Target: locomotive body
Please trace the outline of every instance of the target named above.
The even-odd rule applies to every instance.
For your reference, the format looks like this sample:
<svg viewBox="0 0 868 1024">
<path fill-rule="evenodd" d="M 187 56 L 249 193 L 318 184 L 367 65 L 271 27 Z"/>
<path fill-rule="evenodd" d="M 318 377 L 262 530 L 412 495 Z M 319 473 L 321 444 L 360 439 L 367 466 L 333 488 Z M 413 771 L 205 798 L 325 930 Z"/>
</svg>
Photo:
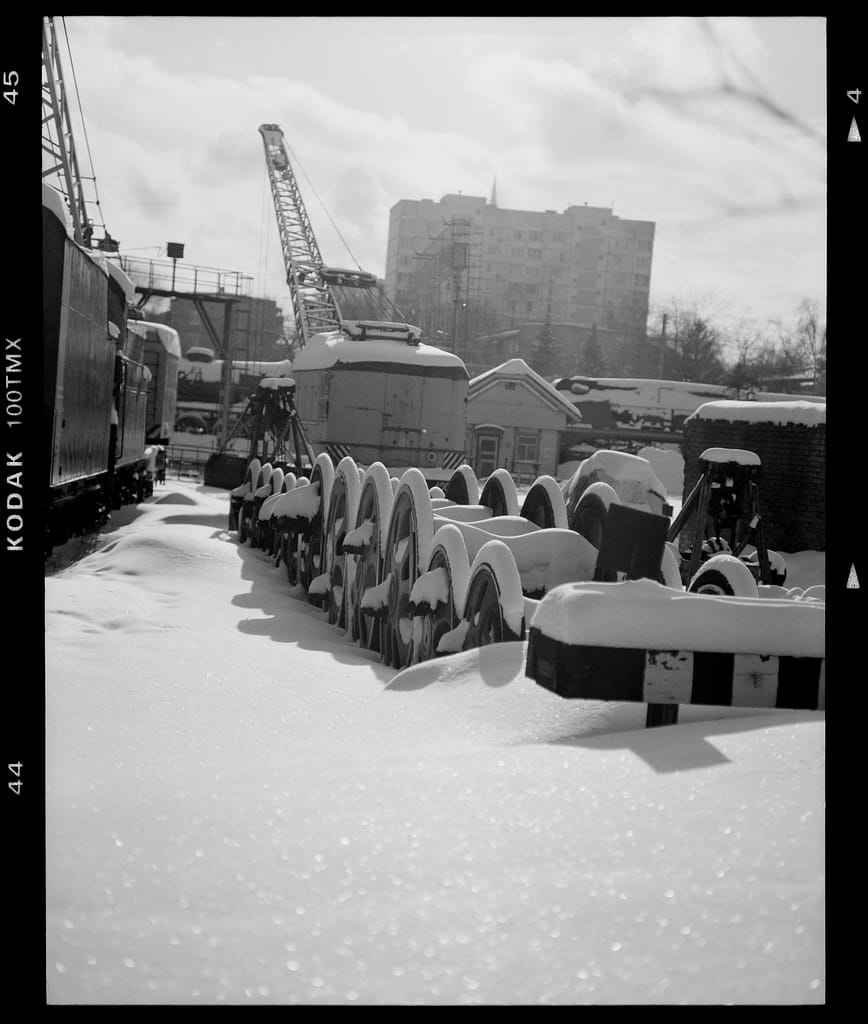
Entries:
<svg viewBox="0 0 868 1024">
<path fill-rule="evenodd" d="M 44 379 L 43 387 L 46 533 L 46 552 L 71 536 L 91 530 L 106 520 L 110 509 L 152 493 L 145 451 L 145 404 L 150 373 L 144 364 L 141 340 L 127 337 L 126 310 L 135 288 L 123 272 L 99 254 L 86 249 L 74 242 L 62 195 L 43 184 L 43 329 Z"/>
<path fill-rule="evenodd" d="M 176 418 L 179 362 L 181 358 L 181 347 L 178 333 L 168 325 L 137 320 L 127 320 L 127 334 L 140 337 L 143 341 L 143 360 L 151 375 L 147 398 L 145 420 L 146 438 L 149 442 L 168 445 Z"/>
</svg>

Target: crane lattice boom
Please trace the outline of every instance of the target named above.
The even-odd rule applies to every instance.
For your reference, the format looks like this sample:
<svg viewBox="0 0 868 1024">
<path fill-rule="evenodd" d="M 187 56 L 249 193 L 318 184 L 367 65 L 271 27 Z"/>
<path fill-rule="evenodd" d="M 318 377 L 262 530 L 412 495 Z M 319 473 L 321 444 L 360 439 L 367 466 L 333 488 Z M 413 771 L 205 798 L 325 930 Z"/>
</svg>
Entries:
<svg viewBox="0 0 868 1024">
<path fill-rule="evenodd" d="M 43 179 L 54 175 L 69 208 L 75 241 L 90 249 L 93 228 L 88 215 L 75 147 L 53 17 L 44 17 L 43 23 L 42 68 L 42 117 Z"/>
<path fill-rule="evenodd" d="M 283 133 L 278 125 L 266 124 L 260 126 L 275 209 L 299 344 L 304 345 L 315 333 L 340 329 L 340 314 L 327 282 L 322 278 L 323 262 L 285 147 Z"/>
</svg>

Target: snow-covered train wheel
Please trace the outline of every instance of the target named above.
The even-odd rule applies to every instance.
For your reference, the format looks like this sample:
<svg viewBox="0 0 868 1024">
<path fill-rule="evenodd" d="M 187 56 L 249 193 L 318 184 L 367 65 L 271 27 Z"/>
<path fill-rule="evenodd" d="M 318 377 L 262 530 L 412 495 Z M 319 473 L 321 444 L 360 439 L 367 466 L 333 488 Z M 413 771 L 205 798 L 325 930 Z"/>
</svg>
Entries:
<svg viewBox="0 0 868 1024">
<path fill-rule="evenodd" d="M 311 521 L 308 529 L 304 532 L 299 548 L 299 581 L 307 592 L 313 579 L 320 574 L 324 542 L 323 530 L 335 474 L 334 466 L 329 455 L 322 452 L 316 459 L 311 474 L 309 486 L 319 485 L 320 502 L 318 511 Z M 308 594 L 309 603 L 319 605 L 323 602 L 321 596 Z"/>
<path fill-rule="evenodd" d="M 391 480 L 383 463 L 375 462 L 369 467 L 361 481 L 361 488 L 355 522 L 356 529 L 365 532 L 365 538 L 355 556 L 355 567 L 349 589 L 348 615 L 350 638 L 366 649 L 380 653 L 380 625 L 377 619 L 361 610 L 361 598 L 366 591 L 380 582 L 382 567 L 382 555 L 393 496 Z"/>
<path fill-rule="evenodd" d="M 291 529 L 283 533 L 281 544 L 281 559 L 285 566 L 288 583 L 293 589 L 300 584 L 300 559 L 299 550 L 303 539 L 299 530 Z"/>
<path fill-rule="evenodd" d="M 261 535 L 259 527 L 258 512 L 261 507 L 261 499 L 254 499 L 248 522 L 248 533 L 251 547 L 258 548 L 260 544 Z"/>
<path fill-rule="evenodd" d="M 451 476 L 445 488 L 444 492 L 447 499 L 457 504 L 468 505 L 474 505 L 479 503 L 479 483 L 473 470 L 467 463 L 456 468 Z"/>
<path fill-rule="evenodd" d="M 463 646 L 464 650 L 504 642 L 521 640 L 524 632 L 523 611 L 523 598 L 520 576 L 511 552 L 503 541 L 493 540 L 483 545 L 476 557 L 471 568 L 463 619 L 467 623 Z"/>
<path fill-rule="evenodd" d="M 238 544 L 245 544 L 250 537 L 250 532 L 251 518 L 253 511 L 253 505 L 252 501 L 245 501 L 239 510 L 238 515 Z"/>
<path fill-rule="evenodd" d="M 582 494 L 569 519 L 569 528 L 584 537 L 599 550 L 601 546 L 610 504 L 620 504 L 620 500 L 616 492 L 610 485 L 599 481 L 590 485 Z"/>
<path fill-rule="evenodd" d="M 756 582 L 749 568 L 734 555 L 720 554 L 709 559 L 698 569 L 687 588 L 690 593 L 748 597 L 758 597 L 758 591 Z"/>
<path fill-rule="evenodd" d="M 383 560 L 382 583 L 388 583 L 387 604 L 381 619 L 381 649 L 383 660 L 390 667 L 403 668 L 411 663 L 414 644 L 414 627 L 410 609 L 410 597 L 413 586 L 429 558 L 434 529 L 433 512 L 426 482 L 420 470 L 411 468 L 404 473 L 392 502 Z"/>
<path fill-rule="evenodd" d="M 518 514 L 543 528 L 567 528 L 567 518 L 565 502 L 558 482 L 552 476 L 539 476 L 530 489 Z"/>
<path fill-rule="evenodd" d="M 505 468 L 498 468 L 486 481 L 479 499 L 479 504 L 491 508 L 493 517 L 508 515 L 518 515 L 518 498 L 514 480 Z"/>
<path fill-rule="evenodd" d="M 429 573 L 439 573 L 440 579 L 435 578 L 437 584 L 442 584 L 442 591 L 432 595 L 433 587 L 423 596 L 426 600 L 418 617 L 420 624 L 417 649 L 414 653 L 414 661 L 426 661 L 444 654 L 438 649 L 441 638 L 457 626 L 464 606 L 470 572 L 470 564 L 466 546 L 459 528 L 452 524 L 444 524 L 434 535 L 432 550 L 425 576 Z"/>
<path fill-rule="evenodd" d="M 343 539 L 355 523 L 361 487 L 357 468 L 353 459 L 347 455 L 338 465 L 332 487 L 327 520 L 324 531 L 324 554 L 323 571 L 329 574 L 329 589 L 327 599 L 327 615 L 329 623 L 345 630 L 347 623 L 346 609 L 348 557 L 343 548 Z"/>
</svg>

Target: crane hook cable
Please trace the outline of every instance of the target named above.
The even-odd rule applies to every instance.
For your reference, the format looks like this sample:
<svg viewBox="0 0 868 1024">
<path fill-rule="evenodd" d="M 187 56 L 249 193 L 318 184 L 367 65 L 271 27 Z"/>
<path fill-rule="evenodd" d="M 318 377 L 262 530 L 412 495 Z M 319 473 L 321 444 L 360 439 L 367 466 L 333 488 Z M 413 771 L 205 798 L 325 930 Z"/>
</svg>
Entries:
<svg viewBox="0 0 868 1024">
<path fill-rule="evenodd" d="M 338 236 L 343 243 L 348 253 L 358 269 L 362 270 L 361 266 L 352 252 L 348 244 L 317 191 L 315 187 L 288 142 L 284 139 L 285 144 L 295 164 L 302 172 L 307 182 L 326 214 Z"/>
</svg>

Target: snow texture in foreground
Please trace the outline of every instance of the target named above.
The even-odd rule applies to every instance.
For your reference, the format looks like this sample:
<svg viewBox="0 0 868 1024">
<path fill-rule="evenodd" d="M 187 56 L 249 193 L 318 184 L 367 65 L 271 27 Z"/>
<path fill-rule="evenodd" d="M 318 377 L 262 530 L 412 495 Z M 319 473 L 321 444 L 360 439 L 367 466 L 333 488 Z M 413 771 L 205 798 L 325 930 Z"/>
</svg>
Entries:
<svg viewBox="0 0 868 1024">
<path fill-rule="evenodd" d="M 228 493 L 172 480 L 135 514 L 117 513 L 99 551 L 46 581 L 46 922 L 48 999 L 51 1004 L 255 1004 L 820 1003 L 824 1001 L 824 717 L 822 713 L 683 707 L 678 726 L 644 730 L 645 705 L 563 700 L 524 677 L 525 646 L 518 642 L 455 655 L 396 673 L 358 649 L 287 585 L 284 569 L 227 533 Z"/>
</svg>

